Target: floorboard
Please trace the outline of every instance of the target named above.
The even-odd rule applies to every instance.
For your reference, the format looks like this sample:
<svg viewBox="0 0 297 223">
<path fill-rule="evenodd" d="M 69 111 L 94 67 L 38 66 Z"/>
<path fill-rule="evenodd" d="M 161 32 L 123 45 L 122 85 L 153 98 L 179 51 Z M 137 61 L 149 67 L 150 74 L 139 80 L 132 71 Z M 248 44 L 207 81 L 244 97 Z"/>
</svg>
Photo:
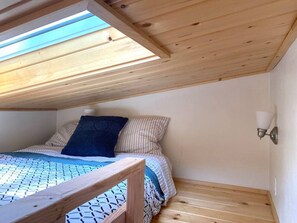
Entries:
<svg viewBox="0 0 297 223">
<path fill-rule="evenodd" d="M 171 199 L 166 207 L 162 208 L 161 212 L 153 219 L 152 223 L 167 223 L 171 222 L 182 223 L 275 223 L 272 212 L 271 204 L 268 197 L 267 193 L 263 193 L 263 191 L 244 190 L 240 189 L 222 187 L 207 185 L 201 185 L 198 183 L 176 181 L 177 195 Z"/>
</svg>

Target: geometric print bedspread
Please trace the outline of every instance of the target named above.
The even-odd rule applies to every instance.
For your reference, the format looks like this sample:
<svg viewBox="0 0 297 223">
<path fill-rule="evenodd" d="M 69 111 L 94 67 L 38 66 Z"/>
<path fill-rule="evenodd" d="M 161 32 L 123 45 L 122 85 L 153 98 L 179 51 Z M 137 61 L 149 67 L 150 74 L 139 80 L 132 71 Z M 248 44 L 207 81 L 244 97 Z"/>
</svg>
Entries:
<svg viewBox="0 0 297 223">
<path fill-rule="evenodd" d="M 10 203 L 18 199 L 25 197 L 73 178 L 109 164 L 103 163 L 62 158 L 50 157 L 42 154 L 26 153 L 19 152 L 15 153 L 0 154 L 0 206 Z M 126 180 L 109 190 L 68 213 L 66 217 L 66 222 L 73 223 L 87 223 L 100 222 L 112 213 L 126 201 Z M 152 217 L 157 214 L 160 210 L 163 199 L 158 190 L 158 186 L 151 176 L 148 176 L 146 170 L 145 181 L 145 186 L 144 223 L 151 222 Z"/>
</svg>

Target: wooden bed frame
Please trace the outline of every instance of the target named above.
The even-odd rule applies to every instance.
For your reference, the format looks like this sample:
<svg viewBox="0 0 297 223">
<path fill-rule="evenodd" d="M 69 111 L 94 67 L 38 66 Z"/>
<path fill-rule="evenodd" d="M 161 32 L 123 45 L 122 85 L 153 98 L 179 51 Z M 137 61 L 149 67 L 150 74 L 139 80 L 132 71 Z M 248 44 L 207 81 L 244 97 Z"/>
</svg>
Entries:
<svg viewBox="0 0 297 223">
<path fill-rule="evenodd" d="M 105 220 L 105 223 L 113 222 L 114 223 L 138 223 L 143 222 L 144 194 L 144 176 L 145 160 L 137 158 L 126 158 L 68 181 L 42 191 L 36 193 L 32 195 L 0 207 L 0 223 L 9 223 L 13 222 L 20 223 L 65 223 L 67 213 L 88 201 L 126 179 L 127 179 L 127 202 Z"/>
</svg>

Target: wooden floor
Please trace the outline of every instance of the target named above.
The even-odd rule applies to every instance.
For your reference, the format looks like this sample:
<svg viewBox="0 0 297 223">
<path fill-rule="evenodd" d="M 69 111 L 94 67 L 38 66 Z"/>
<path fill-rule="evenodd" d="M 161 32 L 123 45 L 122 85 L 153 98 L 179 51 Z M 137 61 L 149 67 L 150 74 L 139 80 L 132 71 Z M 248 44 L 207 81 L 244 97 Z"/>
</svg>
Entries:
<svg viewBox="0 0 297 223">
<path fill-rule="evenodd" d="M 189 182 L 176 181 L 177 195 L 171 199 L 167 206 L 162 209 L 159 215 L 154 218 L 153 223 L 165 223 L 172 222 L 181 223 L 185 222 L 198 223 L 276 223 L 273 218 L 272 209 L 267 192 L 259 190 L 243 190 L 236 188 L 221 187 L 210 185 L 206 185 Z"/>
</svg>

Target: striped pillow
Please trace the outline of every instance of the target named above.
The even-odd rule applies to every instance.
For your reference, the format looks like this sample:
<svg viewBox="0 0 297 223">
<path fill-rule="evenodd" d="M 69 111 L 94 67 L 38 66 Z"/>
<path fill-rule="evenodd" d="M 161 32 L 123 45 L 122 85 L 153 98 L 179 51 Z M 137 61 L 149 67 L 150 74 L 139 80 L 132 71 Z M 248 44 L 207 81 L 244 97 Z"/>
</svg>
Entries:
<svg viewBox="0 0 297 223">
<path fill-rule="evenodd" d="M 78 124 L 78 121 L 73 121 L 75 122 L 71 122 L 64 125 L 46 142 L 45 145 L 50 146 L 65 147 L 68 142 L 70 138 L 74 132 Z"/>
<path fill-rule="evenodd" d="M 162 150 L 159 143 L 162 139 L 167 128 L 169 122 L 169 118 L 165 117 L 158 117 L 154 116 L 150 117 L 139 117 L 129 118 L 129 119 L 125 126 L 120 134 L 116 147 L 116 153 L 146 153 L 158 155 L 162 154 Z"/>
</svg>

